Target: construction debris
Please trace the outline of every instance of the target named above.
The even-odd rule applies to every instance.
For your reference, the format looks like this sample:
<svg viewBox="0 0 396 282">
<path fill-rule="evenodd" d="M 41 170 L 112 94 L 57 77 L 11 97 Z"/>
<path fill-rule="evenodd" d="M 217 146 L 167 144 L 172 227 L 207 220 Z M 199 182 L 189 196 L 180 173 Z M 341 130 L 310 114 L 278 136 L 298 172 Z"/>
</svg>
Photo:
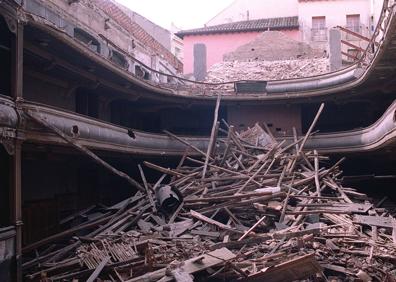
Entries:
<svg viewBox="0 0 396 282">
<path fill-rule="evenodd" d="M 235 51 L 225 54 L 223 62 L 217 63 L 210 67 L 205 82 L 210 83 L 220 83 L 244 80 L 263 80 L 265 81 L 290 79 L 308 77 L 329 72 L 329 60 L 325 51 L 313 49 L 309 44 L 294 40 L 282 32 L 276 31 L 266 31 L 250 42 L 237 48 Z M 220 85 L 221 89 L 230 89 L 231 85 Z"/>
<path fill-rule="evenodd" d="M 240 46 L 233 51 L 225 54 L 223 59 L 226 61 L 237 61 L 241 62 L 262 61 L 278 61 L 287 60 L 310 59 L 326 57 L 327 55 L 325 49 L 314 49 L 307 43 L 292 39 L 290 36 L 280 31 L 265 31 L 259 35 L 252 41 Z"/>
<path fill-rule="evenodd" d="M 330 159 L 314 151 L 304 151 L 304 144 L 311 135 L 322 110 L 322 105 L 306 135 L 301 138 L 294 136 L 294 141 L 277 141 L 269 131 L 257 124 L 245 132 L 237 133 L 232 125 L 226 125 L 223 130 L 215 117 L 208 150 L 204 152 L 189 144 L 187 140 L 169 133 L 171 137 L 189 147 L 176 168 L 166 168 L 145 161 L 146 167 L 156 170 L 163 174 L 156 183 L 148 183 L 142 166 L 140 170 L 145 191 L 140 190 L 132 197 L 111 207 L 96 206 L 71 216 L 61 222 L 68 225 L 84 217 L 85 221 L 62 232 L 25 247 L 23 269 L 26 279 L 46 281 L 93 281 L 97 278 L 108 281 L 192 281 L 193 277 L 201 281 L 220 279 L 224 281 L 293 281 L 297 280 L 314 281 L 396 281 L 396 231 L 395 210 L 388 210 L 370 201 L 368 196 L 342 184 L 340 165 L 342 159 L 329 167 L 323 165 Z M 196 152 L 201 158 L 188 157 L 188 150 Z M 226 136 L 220 138 L 220 132 Z"/>
<path fill-rule="evenodd" d="M 329 62 L 328 58 L 320 58 L 314 59 L 309 59 L 280 60 L 276 61 L 252 61 L 248 62 L 240 61 L 231 61 L 216 63 L 209 70 L 205 82 L 212 83 L 218 83 L 231 81 L 248 80 L 263 80 L 265 81 L 290 79 L 306 77 L 322 74 L 329 72 Z"/>
</svg>

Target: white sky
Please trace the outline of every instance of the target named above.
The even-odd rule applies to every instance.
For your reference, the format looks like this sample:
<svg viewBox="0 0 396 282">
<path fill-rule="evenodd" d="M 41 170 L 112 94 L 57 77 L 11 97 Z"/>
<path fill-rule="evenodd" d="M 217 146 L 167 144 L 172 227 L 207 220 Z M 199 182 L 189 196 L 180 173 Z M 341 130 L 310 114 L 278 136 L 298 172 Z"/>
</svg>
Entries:
<svg viewBox="0 0 396 282">
<path fill-rule="evenodd" d="M 208 21 L 233 2 L 233 0 L 115 0 L 118 2 L 138 13 L 155 23 L 169 30 L 172 22 L 178 27 L 182 29 L 187 29 L 201 27 Z"/>
</svg>

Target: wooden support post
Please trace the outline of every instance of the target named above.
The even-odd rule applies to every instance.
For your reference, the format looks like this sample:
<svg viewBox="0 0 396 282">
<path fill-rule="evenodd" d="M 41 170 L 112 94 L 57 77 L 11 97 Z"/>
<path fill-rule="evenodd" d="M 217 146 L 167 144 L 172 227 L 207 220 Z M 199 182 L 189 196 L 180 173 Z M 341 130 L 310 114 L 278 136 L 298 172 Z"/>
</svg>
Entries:
<svg viewBox="0 0 396 282">
<path fill-rule="evenodd" d="M 319 160 L 318 153 L 315 149 L 314 151 L 314 155 L 315 159 L 314 159 L 315 177 L 315 184 L 318 198 L 319 197 L 321 196 L 321 190 L 319 178 Z"/>
<path fill-rule="evenodd" d="M 12 156 L 11 165 L 11 184 L 12 182 L 11 191 L 11 208 L 12 206 L 11 220 L 16 229 L 15 247 L 16 263 L 16 281 L 22 281 L 21 259 L 22 255 L 22 227 L 23 223 L 22 218 L 22 207 L 21 184 L 21 168 L 22 142 L 18 140 L 15 143 L 14 155 Z"/>
<path fill-rule="evenodd" d="M 21 23 L 17 23 L 16 31 L 15 36 L 12 41 L 12 59 L 11 72 L 12 76 L 11 91 L 13 97 L 15 101 L 22 99 L 23 95 L 23 43 L 24 45 L 23 36 L 24 28 Z"/>
<path fill-rule="evenodd" d="M 218 115 L 221 97 L 221 95 L 218 95 L 215 108 L 214 115 L 214 119 L 212 128 L 211 133 L 211 135 L 206 154 L 205 162 L 202 175 L 202 179 L 204 179 L 206 174 L 207 168 L 213 147 L 216 141 L 215 138 L 216 134 L 217 136 L 216 128 L 220 127 L 219 126 L 218 119 Z"/>
<path fill-rule="evenodd" d="M 16 230 L 15 248 L 16 258 L 15 281 L 22 281 L 21 256 L 22 258 L 22 206 L 21 183 L 22 141 L 20 140 L 16 140 L 14 154 L 12 158 L 12 171 L 11 169 L 12 177 L 11 197 L 12 199 L 11 203 L 12 211 L 12 222 L 15 226 Z M 12 40 L 12 54 L 11 69 L 11 91 L 13 98 L 16 103 L 23 99 L 23 45 L 24 43 L 23 38 L 24 28 L 21 23 L 16 23 L 16 29 L 15 36 Z"/>
<path fill-rule="evenodd" d="M 152 187 L 149 186 L 146 179 L 144 172 L 140 164 L 139 163 L 138 167 L 144 186 L 148 198 L 151 206 L 152 206 L 154 214 L 156 211 L 156 205 L 153 199 L 151 192 L 152 191 L 153 191 Z M 150 189 L 151 187 L 151 190 Z"/>
<path fill-rule="evenodd" d="M 234 126 L 230 126 L 228 131 L 228 135 L 226 141 L 226 149 L 224 150 L 223 157 L 220 163 L 220 166 L 222 166 L 226 160 L 227 158 L 228 153 L 230 149 L 231 143 L 231 138 Z"/>
<path fill-rule="evenodd" d="M 302 151 L 305 144 L 312 131 L 316 124 L 324 108 L 325 103 L 322 103 L 313 121 L 304 138 L 301 145 L 299 146 L 299 150 L 297 154 L 298 156 L 301 151 Z"/>
</svg>

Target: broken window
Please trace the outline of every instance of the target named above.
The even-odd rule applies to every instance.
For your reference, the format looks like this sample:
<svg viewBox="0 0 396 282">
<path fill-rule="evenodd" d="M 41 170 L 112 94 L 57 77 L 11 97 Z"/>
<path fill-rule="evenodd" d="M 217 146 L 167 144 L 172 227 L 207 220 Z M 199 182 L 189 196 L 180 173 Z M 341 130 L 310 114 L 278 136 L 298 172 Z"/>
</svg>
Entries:
<svg viewBox="0 0 396 282">
<path fill-rule="evenodd" d="M 144 70 L 138 65 L 135 65 L 135 75 L 140 78 L 143 78 L 145 74 Z"/>
<path fill-rule="evenodd" d="M 312 41 L 327 41 L 327 35 L 326 20 L 325 16 L 319 16 L 317 17 L 312 17 L 312 21 L 311 38 Z"/>
<path fill-rule="evenodd" d="M 100 53 L 100 45 L 98 41 L 92 36 L 88 33 L 83 30 L 78 28 L 74 28 L 74 38 L 75 38 L 79 41 L 85 44 L 92 50 L 95 52 Z"/>
<path fill-rule="evenodd" d="M 125 69 L 128 68 L 128 63 L 125 57 L 125 56 L 118 52 L 114 50 L 112 50 L 110 59 L 111 61 Z"/>
<path fill-rule="evenodd" d="M 135 75 L 140 78 L 143 78 L 145 80 L 150 80 L 151 78 L 151 77 L 150 73 L 141 67 L 142 66 L 136 65 L 135 68 Z"/>
</svg>

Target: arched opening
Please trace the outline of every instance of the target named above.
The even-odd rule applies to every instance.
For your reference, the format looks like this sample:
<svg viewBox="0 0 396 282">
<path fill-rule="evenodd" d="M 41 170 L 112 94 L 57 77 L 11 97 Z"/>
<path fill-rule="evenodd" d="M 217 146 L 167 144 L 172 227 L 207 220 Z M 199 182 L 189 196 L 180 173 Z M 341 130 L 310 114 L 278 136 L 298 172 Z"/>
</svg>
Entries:
<svg viewBox="0 0 396 282">
<path fill-rule="evenodd" d="M 85 44 L 92 50 L 98 53 L 100 53 L 100 43 L 91 35 L 85 31 L 81 29 L 77 28 L 74 28 L 74 38 L 81 42 Z"/>
<path fill-rule="evenodd" d="M 114 50 L 112 50 L 110 60 L 114 63 L 122 67 L 123 68 L 128 68 L 128 63 L 125 57 L 125 56 L 118 52 Z"/>
</svg>

